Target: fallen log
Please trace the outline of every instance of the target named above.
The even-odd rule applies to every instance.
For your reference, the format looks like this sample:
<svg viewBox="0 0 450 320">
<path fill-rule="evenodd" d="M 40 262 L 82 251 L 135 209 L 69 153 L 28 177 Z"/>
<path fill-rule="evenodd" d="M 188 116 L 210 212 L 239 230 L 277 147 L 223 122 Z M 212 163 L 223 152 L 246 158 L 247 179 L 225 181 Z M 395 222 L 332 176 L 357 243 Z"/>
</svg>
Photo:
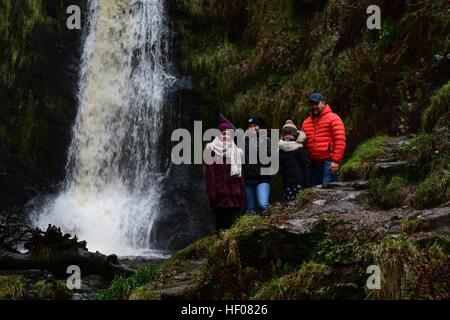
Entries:
<svg viewBox="0 0 450 320">
<path fill-rule="evenodd" d="M 88 251 L 84 241 L 78 241 L 77 237 L 72 238 L 69 234 L 63 234 L 59 228 L 50 225 L 45 233 L 38 229 L 30 229 L 24 240 L 24 248 L 29 251 L 23 254 L 15 250 L 11 250 L 11 243 L 4 247 L 0 242 L 0 270 L 19 270 L 36 269 L 47 270 L 58 276 L 67 276 L 67 268 L 74 265 L 79 267 L 82 275 L 98 274 L 111 279 L 116 275 L 132 275 L 135 271 L 120 264 L 116 255 L 111 255 L 107 256 L 98 252 L 94 253 Z M 3 224 L 3 232 L 7 232 L 8 227 Z"/>
<path fill-rule="evenodd" d="M 121 265 L 118 261 L 117 256 L 113 255 L 108 256 L 98 253 L 92 253 L 80 248 L 72 250 L 61 251 L 51 255 L 43 256 L 32 253 L 27 253 L 23 254 L 5 251 L 0 249 L 0 270 L 16 270 L 39 269 L 49 271 L 58 276 L 66 276 L 68 267 L 74 265 L 79 267 L 82 275 L 98 274 L 111 279 L 116 275 L 131 275 L 135 271 Z"/>
</svg>

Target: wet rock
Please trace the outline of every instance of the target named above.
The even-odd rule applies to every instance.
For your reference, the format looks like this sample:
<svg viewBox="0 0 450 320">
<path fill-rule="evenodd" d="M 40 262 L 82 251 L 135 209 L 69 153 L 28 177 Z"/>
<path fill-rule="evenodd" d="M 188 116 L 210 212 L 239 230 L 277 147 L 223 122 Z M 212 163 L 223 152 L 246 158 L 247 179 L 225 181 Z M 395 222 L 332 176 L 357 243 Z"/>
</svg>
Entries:
<svg viewBox="0 0 450 320">
<path fill-rule="evenodd" d="M 398 154 L 391 152 L 389 152 L 384 154 L 379 157 L 378 157 L 377 161 L 380 162 L 394 162 L 399 160 L 399 158 Z"/>
<path fill-rule="evenodd" d="M 326 185 L 322 187 L 325 189 L 332 189 L 344 187 L 348 186 L 350 184 L 347 182 L 333 182 L 329 183 Z"/>
<path fill-rule="evenodd" d="M 441 228 L 450 227 L 450 207 L 446 207 L 444 208 L 438 208 L 422 211 L 417 215 L 417 219 L 422 222 L 424 226 L 427 226 L 427 229 L 436 229 Z"/>
<path fill-rule="evenodd" d="M 239 237 L 237 240 L 241 260 L 244 265 L 262 268 L 269 266 L 271 261 L 276 261 L 280 259 L 283 261 L 295 263 L 300 263 L 309 257 L 311 247 L 316 239 L 317 234 L 320 233 L 320 227 L 319 220 L 315 218 L 301 218 L 289 220 L 279 225 L 268 225 L 258 228 L 252 232 Z"/>
<path fill-rule="evenodd" d="M 407 161 L 403 160 L 401 156 L 405 148 L 411 143 L 411 138 L 407 136 L 391 137 L 383 146 L 388 148 L 389 151 L 378 156 L 373 165 L 370 171 L 369 175 L 370 177 L 391 176 L 399 175 L 404 176 L 414 176 L 417 168 Z"/>
<path fill-rule="evenodd" d="M 279 227 L 282 229 L 290 230 L 289 231 L 300 235 L 303 234 L 309 234 L 313 233 L 314 229 L 317 225 L 319 221 L 318 219 L 314 218 L 305 218 L 303 219 L 297 219 L 289 220 L 283 225 Z"/>
<path fill-rule="evenodd" d="M 340 214 L 350 212 L 354 212 L 363 210 L 363 206 L 358 203 L 360 198 L 369 193 L 362 184 L 356 184 L 345 182 L 347 183 L 331 184 L 334 189 L 313 188 L 314 196 L 314 201 L 303 210 L 302 209 L 301 214 L 316 215 L 323 215 L 329 213 L 336 213 Z"/>
<path fill-rule="evenodd" d="M 119 260 L 120 264 L 121 264 L 126 267 L 133 270 L 136 270 L 143 267 L 150 266 L 155 266 L 161 263 L 167 259 L 169 256 L 170 258 L 170 253 L 165 251 L 161 251 L 163 252 L 157 252 L 161 254 L 161 258 L 152 256 L 150 257 L 120 257 Z"/>
<path fill-rule="evenodd" d="M 91 293 L 99 291 L 107 288 L 107 283 L 104 278 L 98 275 L 89 275 L 82 277 L 82 279 L 81 290 L 77 291 L 79 293 Z"/>
<path fill-rule="evenodd" d="M 397 231 L 399 226 L 400 226 L 401 222 L 401 220 L 391 220 L 385 224 L 385 228 L 390 230 L 391 231 Z"/>
<path fill-rule="evenodd" d="M 383 144 L 385 146 L 389 148 L 391 148 L 395 151 L 399 151 L 406 147 L 406 146 L 410 144 L 411 140 L 411 138 L 405 135 L 402 136 L 390 138 L 387 142 Z"/>
<path fill-rule="evenodd" d="M 192 280 L 185 280 L 187 281 L 180 282 L 175 286 L 167 288 L 164 289 L 160 291 L 160 295 L 161 299 L 166 300 L 180 300 L 185 299 L 185 291 L 188 286 L 192 284 Z"/>
<path fill-rule="evenodd" d="M 163 188 L 161 195 L 159 213 L 154 223 L 155 227 L 152 230 L 152 236 L 154 246 L 164 250 L 179 250 L 198 239 L 213 232 L 214 220 L 214 216 L 210 210 L 209 201 L 207 197 L 206 186 L 203 176 L 199 174 L 202 167 L 186 165 L 180 165 L 172 167 L 166 181 L 176 181 L 176 183 L 167 183 Z M 196 192 L 192 191 L 195 184 Z"/>
<path fill-rule="evenodd" d="M 186 296 L 189 293 L 187 289 L 195 282 L 194 273 L 198 271 L 206 261 L 205 259 L 200 259 L 196 260 L 190 260 L 184 265 L 181 273 L 175 273 L 171 278 L 169 282 L 165 284 L 163 288 L 153 288 L 153 293 L 150 295 L 154 298 L 158 298 L 164 300 L 179 300 L 189 298 L 191 298 Z M 146 295 L 148 296 L 148 292 Z"/>
<path fill-rule="evenodd" d="M 325 200 L 321 199 L 323 200 L 318 200 L 311 202 L 315 205 L 317 205 L 321 206 L 325 205 L 326 201 L 327 200 Z"/>
<path fill-rule="evenodd" d="M 338 200 L 341 201 L 353 201 L 357 199 L 360 194 L 359 192 L 351 192 L 345 195 L 340 199 Z"/>
<path fill-rule="evenodd" d="M 0 215 L 4 212 L 9 214 L 12 207 L 21 206 L 27 202 L 31 198 L 36 196 L 43 190 L 50 191 L 48 186 L 52 185 L 51 181 L 47 179 L 43 173 L 36 169 L 32 168 L 24 163 L 18 156 L 0 149 Z"/>
<path fill-rule="evenodd" d="M 412 168 L 407 161 L 399 160 L 400 161 L 390 162 L 380 162 L 375 164 L 371 172 L 371 176 L 373 177 L 384 176 L 407 175 L 408 175 Z"/>
<path fill-rule="evenodd" d="M 358 190 L 365 190 L 369 188 L 369 181 L 365 180 L 358 180 L 360 181 L 356 181 L 350 182 L 350 185 L 353 189 Z"/>
</svg>

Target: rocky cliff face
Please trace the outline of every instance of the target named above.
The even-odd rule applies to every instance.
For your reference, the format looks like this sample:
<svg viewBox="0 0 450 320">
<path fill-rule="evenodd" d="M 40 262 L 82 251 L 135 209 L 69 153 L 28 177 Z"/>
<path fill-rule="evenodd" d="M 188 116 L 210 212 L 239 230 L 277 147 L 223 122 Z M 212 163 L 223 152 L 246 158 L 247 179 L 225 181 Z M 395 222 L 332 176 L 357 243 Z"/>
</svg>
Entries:
<svg viewBox="0 0 450 320">
<path fill-rule="evenodd" d="M 434 92 L 447 82 L 450 69 L 448 30 L 450 26 L 448 1 L 383 1 L 313 0 L 309 1 L 279 0 L 262 1 L 256 0 L 177 0 L 178 20 L 177 24 L 181 40 L 183 71 L 194 76 L 194 91 L 198 94 L 205 115 L 218 108 L 238 125 L 242 125 L 246 115 L 257 113 L 265 117 L 271 126 L 278 129 L 289 117 L 301 123 L 308 112 L 307 97 L 313 91 L 321 91 L 335 111 L 341 115 L 347 125 L 350 151 L 364 139 L 381 132 L 393 135 L 415 131 L 420 127 L 421 115 L 428 105 Z M 381 30 L 368 30 L 366 22 L 369 16 L 366 12 L 368 5 L 378 5 L 381 9 Z M 214 116 L 206 117 L 215 126 Z"/>
<path fill-rule="evenodd" d="M 84 9 L 85 0 L 72 1 L 60 0 L 32 1 L 3 0 L 0 3 L 0 31 L 2 35 L 0 42 L 2 49 L 0 55 L 0 208 L 22 203 L 37 193 L 51 186 L 63 178 L 67 147 L 70 141 L 71 125 L 75 115 L 77 84 L 82 30 L 70 30 L 66 27 L 67 7 L 74 4 Z"/>
</svg>

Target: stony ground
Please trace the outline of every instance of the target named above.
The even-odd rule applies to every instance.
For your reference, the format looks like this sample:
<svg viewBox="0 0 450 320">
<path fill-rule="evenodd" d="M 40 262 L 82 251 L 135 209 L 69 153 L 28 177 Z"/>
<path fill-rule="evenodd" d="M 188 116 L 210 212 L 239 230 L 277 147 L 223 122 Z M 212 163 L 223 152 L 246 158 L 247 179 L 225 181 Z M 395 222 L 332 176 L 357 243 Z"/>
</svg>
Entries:
<svg viewBox="0 0 450 320">
<path fill-rule="evenodd" d="M 355 298 L 359 299 L 372 296 L 382 298 L 405 298 L 398 293 L 402 286 L 390 287 L 381 293 L 370 293 L 364 288 L 365 272 L 368 265 L 377 261 L 384 264 L 389 271 L 386 275 L 384 281 L 398 282 L 389 278 L 404 277 L 405 270 L 395 275 L 389 261 L 403 260 L 406 268 L 413 258 L 413 247 L 417 245 L 425 251 L 418 257 L 428 264 L 428 272 L 437 267 L 436 274 L 448 267 L 448 246 L 442 256 L 429 258 L 427 245 L 442 238 L 447 240 L 450 228 L 450 205 L 424 210 L 417 210 L 407 205 L 389 209 L 381 209 L 373 204 L 369 180 L 333 183 L 325 187 L 317 186 L 301 194 L 293 205 L 288 206 L 276 203 L 272 205 L 267 216 L 257 217 L 248 216 L 243 218 L 231 229 L 203 240 L 178 253 L 161 267 L 162 274 L 157 280 L 134 291 L 130 298 L 134 299 L 233 298 Z M 407 161 L 402 160 L 398 153 L 410 142 L 407 137 L 389 138 L 384 144 L 390 150 L 378 156 L 372 165 L 370 174 L 374 176 L 387 175 L 414 170 Z M 314 267 L 327 266 L 321 274 L 317 293 L 310 287 L 301 292 L 291 287 L 300 286 L 299 281 L 304 278 L 313 283 L 311 278 L 317 271 Z M 443 264 L 436 267 L 430 261 L 440 260 Z M 235 288 L 230 288 L 228 282 L 232 281 Z M 287 266 L 294 268 L 279 272 Z M 418 274 L 415 280 L 407 279 L 410 283 L 420 278 Z M 235 277 L 225 274 L 235 272 Z M 423 249 L 419 243 L 427 243 Z M 312 262 L 313 270 L 308 269 Z M 416 288 L 414 292 L 423 292 Z M 450 282 L 447 276 L 444 281 Z"/>
<path fill-rule="evenodd" d="M 423 238 L 428 239 L 431 235 L 443 232 L 448 233 L 450 226 L 450 207 L 435 208 L 421 211 L 406 207 L 389 210 L 382 210 L 370 206 L 367 202 L 369 196 L 368 183 L 363 181 L 344 183 L 337 183 L 330 185 L 327 189 L 313 188 L 311 197 L 307 204 L 301 209 L 295 206 L 290 207 L 272 208 L 272 211 L 279 211 L 266 218 L 264 223 L 238 237 L 237 244 L 241 262 L 247 266 L 262 265 L 272 263 L 278 259 L 291 259 L 290 255 L 297 254 L 299 248 L 291 242 L 305 241 L 307 246 L 312 241 L 307 237 L 318 232 L 316 226 L 321 222 L 326 221 L 335 235 L 343 237 L 346 241 L 364 234 L 364 238 L 371 242 L 375 242 L 390 235 L 394 236 L 402 234 L 402 225 L 405 229 L 408 221 L 413 221 L 414 226 L 422 225 L 416 230 L 407 230 L 409 238 L 419 239 Z M 144 298 L 179 299 L 190 297 L 192 286 L 197 284 L 200 270 L 208 264 L 210 257 L 206 254 L 202 256 L 197 256 L 193 259 L 187 259 L 179 263 L 183 267 L 179 268 L 177 263 L 167 269 L 171 272 L 165 275 L 166 279 L 151 286 L 152 294 L 148 296 L 137 293 L 133 298 L 139 299 Z M 357 285 L 351 282 L 335 284 L 345 288 L 355 289 Z"/>
</svg>

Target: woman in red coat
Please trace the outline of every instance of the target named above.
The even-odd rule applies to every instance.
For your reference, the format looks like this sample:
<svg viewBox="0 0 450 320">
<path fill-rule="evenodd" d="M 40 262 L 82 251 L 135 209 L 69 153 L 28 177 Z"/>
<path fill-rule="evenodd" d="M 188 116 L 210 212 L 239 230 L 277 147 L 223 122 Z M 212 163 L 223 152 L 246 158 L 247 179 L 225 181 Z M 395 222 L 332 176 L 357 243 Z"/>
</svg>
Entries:
<svg viewBox="0 0 450 320">
<path fill-rule="evenodd" d="M 220 123 L 218 128 L 221 132 L 221 136 L 216 138 L 206 146 L 205 153 L 209 158 L 206 164 L 206 178 L 208 195 L 212 209 L 216 217 L 216 230 L 228 229 L 238 217 L 242 208 L 244 208 L 246 202 L 245 183 L 242 171 L 242 163 L 243 151 L 237 147 L 232 138 L 233 126 L 229 123 L 224 121 Z"/>
</svg>

